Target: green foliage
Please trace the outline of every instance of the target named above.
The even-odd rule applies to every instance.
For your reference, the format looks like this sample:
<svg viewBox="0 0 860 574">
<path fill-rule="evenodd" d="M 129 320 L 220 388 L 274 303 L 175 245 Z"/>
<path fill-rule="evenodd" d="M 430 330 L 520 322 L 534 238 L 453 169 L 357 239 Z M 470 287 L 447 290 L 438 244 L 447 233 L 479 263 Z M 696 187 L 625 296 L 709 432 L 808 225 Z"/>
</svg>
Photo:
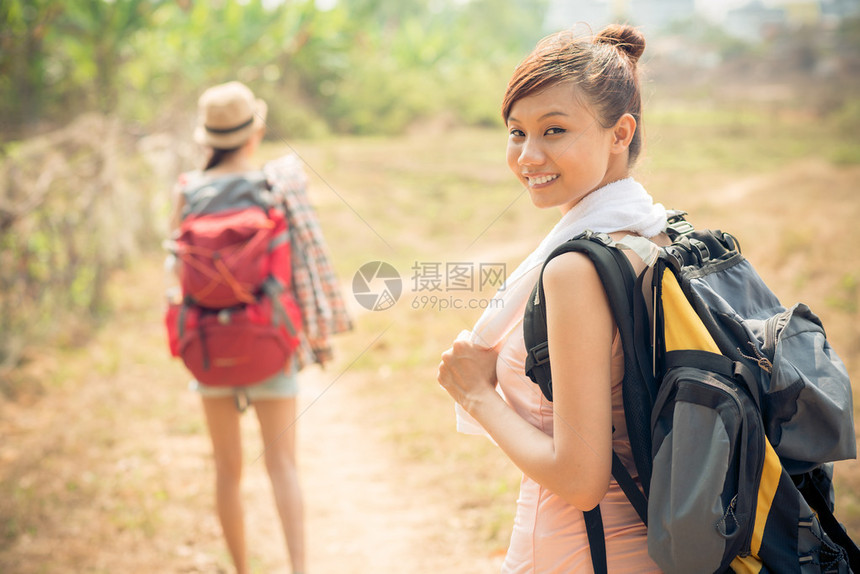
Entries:
<svg viewBox="0 0 860 574">
<path fill-rule="evenodd" d="M 82 334 L 107 312 L 104 289 L 111 272 L 139 253 L 159 233 L 150 214 L 157 204 L 158 180 L 121 154 L 129 148 L 129 140 L 116 123 L 91 114 L 83 117 L 65 129 L 37 138 L 33 138 L 9 151 L 0 164 L 0 178 L 5 184 L 0 197 L 0 334 L 0 391 L 5 368 L 14 365 L 22 349 L 37 340 L 43 345 L 80 342 Z"/>
<path fill-rule="evenodd" d="M 451 0 L 387 2 L 380 0 L 340 0 L 329 10 L 320 10 L 314 0 L 299 0 L 279 3 L 260 0 L 224 0 L 216 2 L 177 2 L 165 0 L 8 0 L 0 5 L 0 122 L 19 131 L 39 119 L 63 124 L 84 111 L 114 112 L 145 127 L 160 122 L 176 127 L 177 110 L 192 114 L 198 94 L 210 84 L 236 79 L 248 84 L 270 103 L 271 119 L 277 132 L 293 135 L 320 135 L 331 131 L 362 133 L 397 133 L 421 117 L 447 112 L 463 122 L 487 123 L 496 113 L 497 87 L 505 81 L 510 69 L 540 37 L 546 0 L 474 0 L 470 2 Z M 14 136 L 14 131 L 4 130 L 4 139 Z"/>
<path fill-rule="evenodd" d="M 66 124 L 78 114 L 93 110 L 115 113 L 147 130 L 168 127 L 186 134 L 198 95 L 210 84 L 235 79 L 245 82 L 270 103 L 271 133 L 286 137 L 324 135 L 331 132 L 387 134 L 399 132 L 423 117 L 441 115 L 471 125 L 497 125 L 499 98 L 512 68 L 544 33 L 548 0 L 335 0 L 328 9 L 319 9 L 317 0 L 221 0 L 208 2 L 185 0 L 5 0 L 0 3 L 0 122 L 6 142 L 43 124 Z M 646 52 L 645 63 L 658 79 L 669 81 L 676 95 L 690 95 L 689 90 L 713 91 L 734 75 L 778 84 L 792 79 L 804 88 L 791 104 L 828 111 L 841 108 L 856 88 L 847 78 L 856 77 L 859 20 L 845 20 L 839 27 L 780 31 L 763 42 L 741 41 L 709 22 L 695 20 L 677 23 L 666 32 L 684 45 L 684 57 L 656 46 Z M 702 76 L 704 68 L 717 65 L 709 79 L 697 86 L 689 78 Z M 703 69 L 678 69 L 678 65 L 692 66 L 698 53 L 708 61 Z M 848 162 L 856 154 L 842 151 L 834 156 Z M 810 76 L 841 69 L 810 83 Z"/>
<path fill-rule="evenodd" d="M 57 3 L 46 0 L 4 0 L 0 5 L 0 119 L 0 125 L 7 126 L 12 118 L 19 118 L 16 124 L 31 125 L 40 114 L 47 95 L 47 84 L 48 64 L 44 47 L 47 30 L 51 28 L 62 9 Z"/>
</svg>

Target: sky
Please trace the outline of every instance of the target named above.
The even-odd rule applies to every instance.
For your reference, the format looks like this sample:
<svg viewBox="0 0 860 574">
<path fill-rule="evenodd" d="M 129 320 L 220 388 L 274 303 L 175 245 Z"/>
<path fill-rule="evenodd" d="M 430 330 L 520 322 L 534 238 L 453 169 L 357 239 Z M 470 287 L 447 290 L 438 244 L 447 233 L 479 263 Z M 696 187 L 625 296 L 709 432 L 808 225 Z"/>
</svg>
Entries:
<svg viewBox="0 0 860 574">
<path fill-rule="evenodd" d="M 697 0 L 696 3 L 697 10 L 708 16 L 709 18 L 720 19 L 724 16 L 727 10 L 740 6 L 749 1 L 750 0 Z"/>
<path fill-rule="evenodd" d="M 696 0 L 696 8 L 703 14 L 711 18 L 718 20 L 722 19 L 728 10 L 739 7 L 751 2 L 753 0 Z M 761 0 L 762 4 L 768 7 L 776 7 L 798 2 L 798 0 Z M 637 0 L 630 0 L 629 1 L 634 2 Z"/>
</svg>

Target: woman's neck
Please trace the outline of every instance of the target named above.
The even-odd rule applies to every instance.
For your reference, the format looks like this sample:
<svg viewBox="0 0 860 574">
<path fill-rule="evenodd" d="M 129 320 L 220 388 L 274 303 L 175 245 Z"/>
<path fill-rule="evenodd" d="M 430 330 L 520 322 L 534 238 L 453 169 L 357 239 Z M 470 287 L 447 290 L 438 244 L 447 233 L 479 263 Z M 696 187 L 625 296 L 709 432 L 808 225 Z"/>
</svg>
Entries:
<svg viewBox="0 0 860 574">
<path fill-rule="evenodd" d="M 216 175 L 247 172 L 257 169 L 252 160 L 252 154 L 248 152 L 247 145 L 236 151 L 225 156 L 214 166 L 206 171 L 206 173 Z"/>
<path fill-rule="evenodd" d="M 246 159 L 245 161 L 225 161 L 220 163 L 216 166 L 207 170 L 207 174 L 221 174 L 238 173 L 256 170 L 256 166 Z"/>
</svg>

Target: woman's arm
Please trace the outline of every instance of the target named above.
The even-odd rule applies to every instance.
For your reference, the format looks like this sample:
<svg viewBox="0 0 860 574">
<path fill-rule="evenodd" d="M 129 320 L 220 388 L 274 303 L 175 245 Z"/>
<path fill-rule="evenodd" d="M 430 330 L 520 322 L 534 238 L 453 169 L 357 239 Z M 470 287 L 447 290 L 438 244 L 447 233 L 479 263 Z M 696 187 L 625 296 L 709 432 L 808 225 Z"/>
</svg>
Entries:
<svg viewBox="0 0 860 574">
<path fill-rule="evenodd" d="M 493 389 L 495 382 L 495 352 L 480 349 L 465 341 L 457 341 L 443 356 L 439 377 L 440 383 L 487 431 L 517 466 L 527 475 L 582 510 L 588 510 L 597 505 L 606 493 L 611 470 L 611 440 L 610 363 L 614 325 L 607 299 L 595 268 L 585 255 L 572 253 L 557 257 L 547 265 L 544 276 L 554 396 L 554 436 L 550 437 L 531 425 L 510 408 Z M 492 363 L 492 375 L 487 368 Z"/>
<path fill-rule="evenodd" d="M 608 488 L 611 472 L 612 435 L 610 367 L 614 329 L 614 321 L 606 294 L 595 267 L 585 254 L 569 253 L 555 258 L 548 264 L 544 274 L 548 335 L 553 384 L 554 444 L 562 471 L 558 486 L 546 485 L 580 509 L 587 510 L 596 506 L 605 495 Z"/>
</svg>

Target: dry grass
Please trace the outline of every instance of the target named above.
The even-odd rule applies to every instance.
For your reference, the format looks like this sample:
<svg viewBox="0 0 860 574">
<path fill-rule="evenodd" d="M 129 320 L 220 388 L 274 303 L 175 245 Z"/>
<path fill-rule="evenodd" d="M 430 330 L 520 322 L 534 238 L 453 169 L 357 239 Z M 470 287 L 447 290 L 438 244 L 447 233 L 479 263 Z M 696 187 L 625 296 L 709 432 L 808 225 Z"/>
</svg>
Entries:
<svg viewBox="0 0 860 574">
<path fill-rule="evenodd" d="M 452 403 L 434 381 L 439 356 L 460 330 L 470 328 L 481 310 L 425 309 L 413 284 L 414 264 L 467 261 L 505 263 L 509 272 L 554 223 L 556 213 L 535 211 L 504 165 L 504 131 L 429 131 L 398 139 L 345 139 L 321 142 L 292 142 L 311 172 L 312 191 L 336 265 L 357 318 L 357 331 L 339 339 L 337 360 L 330 373 L 348 373 L 350 396 L 363 421 L 390 444 L 403 471 L 396 476 L 412 490 L 429 492 L 453 509 L 449 522 L 439 528 L 468 534 L 476 554 L 490 556 L 505 552 L 520 474 L 488 441 L 455 433 Z M 17 376 L 40 382 L 20 388 L 43 388 L 42 396 L 24 395 L 0 406 L 0 565 L 9 572 L 113 571 L 131 563 L 147 571 L 212 572 L 225 560 L 214 519 L 200 520 L 199 509 L 208 509 L 210 492 L 201 474 L 211 473 L 200 412 L 192 397 L 173 388 L 185 375 L 163 354 L 158 311 L 161 287 L 157 261 L 149 260 L 113 282 L 114 317 L 88 346 L 41 352 Z M 686 127 L 650 125 L 649 151 L 637 174 L 660 202 L 691 211 L 691 220 L 700 227 L 718 227 L 736 233 L 749 257 L 784 302 L 805 301 L 823 318 L 829 336 L 855 381 L 860 380 L 860 278 L 854 229 L 860 215 L 860 167 L 830 164 L 827 153 L 810 152 L 759 162 L 749 156 L 757 149 L 754 133 L 744 133 L 744 146 L 731 147 L 732 134 L 716 134 L 718 143 L 697 142 Z M 381 259 L 394 265 L 403 279 L 403 297 L 392 309 L 374 312 L 361 309 L 349 293 L 353 275 L 364 262 Z M 860 533 L 860 465 L 853 461 L 837 464 L 837 510 L 851 532 Z M 736 162 L 702 158 L 715 149 L 742 157 Z M 64 407 L 63 399 L 72 396 L 86 409 Z M 147 437 L 159 437 L 166 444 L 147 444 Z M 284 145 L 272 146 L 265 153 L 281 153 Z M 673 153 L 672 162 L 656 159 Z"/>
</svg>

